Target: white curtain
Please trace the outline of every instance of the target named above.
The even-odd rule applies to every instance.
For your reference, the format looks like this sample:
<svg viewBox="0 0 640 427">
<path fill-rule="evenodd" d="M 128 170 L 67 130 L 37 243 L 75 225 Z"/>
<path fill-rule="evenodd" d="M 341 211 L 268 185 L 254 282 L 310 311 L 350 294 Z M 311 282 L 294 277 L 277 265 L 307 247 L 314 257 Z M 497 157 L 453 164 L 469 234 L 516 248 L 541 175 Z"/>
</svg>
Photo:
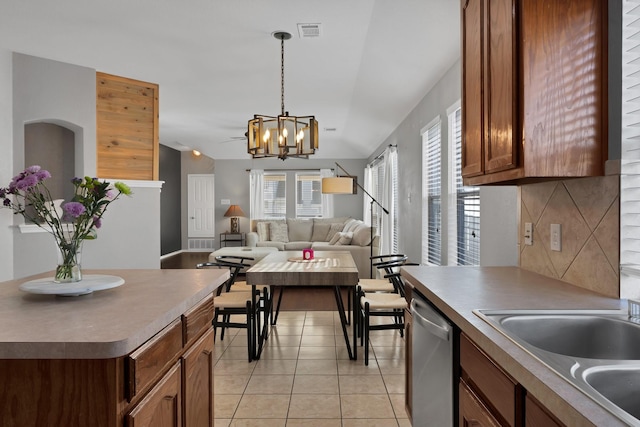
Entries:
<svg viewBox="0 0 640 427">
<path fill-rule="evenodd" d="M 322 217 L 329 218 L 334 217 L 334 194 L 322 194 Z M 334 177 L 334 172 L 330 169 L 320 169 L 320 174 L 321 178 L 325 178 Z"/>
<path fill-rule="evenodd" d="M 395 169 L 397 162 L 397 150 L 395 146 L 390 146 L 385 150 L 384 157 L 384 179 L 382 191 L 382 199 L 381 204 L 389 211 L 389 215 L 381 211 L 380 249 L 380 254 L 391 254 L 393 250 L 393 244 L 395 216 L 394 202 L 395 198 L 393 181 L 396 173 Z"/>
<path fill-rule="evenodd" d="M 363 219 L 365 223 L 370 226 L 374 226 L 371 223 L 371 198 L 365 194 L 363 198 Z M 369 194 L 373 194 L 372 169 L 370 165 L 366 165 L 364 172 L 364 178 L 363 187 Z"/>
<path fill-rule="evenodd" d="M 263 196 L 264 184 L 264 170 L 260 170 L 252 169 L 250 173 L 250 218 L 251 220 L 264 218 L 264 200 Z"/>
</svg>

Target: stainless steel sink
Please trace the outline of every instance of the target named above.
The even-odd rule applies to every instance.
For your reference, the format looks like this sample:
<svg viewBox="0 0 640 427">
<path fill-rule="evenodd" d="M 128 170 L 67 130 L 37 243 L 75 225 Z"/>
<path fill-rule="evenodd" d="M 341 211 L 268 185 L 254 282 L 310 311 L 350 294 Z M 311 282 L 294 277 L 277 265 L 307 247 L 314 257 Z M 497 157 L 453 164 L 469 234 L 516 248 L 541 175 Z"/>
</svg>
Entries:
<svg viewBox="0 0 640 427">
<path fill-rule="evenodd" d="M 629 322 L 626 318 L 608 317 L 584 314 L 580 315 L 565 314 L 547 315 L 538 314 L 532 315 L 503 316 L 498 319 L 500 326 L 505 330 L 531 345 L 550 352 L 570 356 L 594 359 L 621 360 L 640 360 L 640 325 Z"/>
<path fill-rule="evenodd" d="M 635 323 L 635 319 L 630 319 L 626 311 L 618 310 L 475 310 L 477 315 L 522 348 L 552 369 L 596 402 L 630 425 L 640 426 L 640 324 Z"/>
</svg>

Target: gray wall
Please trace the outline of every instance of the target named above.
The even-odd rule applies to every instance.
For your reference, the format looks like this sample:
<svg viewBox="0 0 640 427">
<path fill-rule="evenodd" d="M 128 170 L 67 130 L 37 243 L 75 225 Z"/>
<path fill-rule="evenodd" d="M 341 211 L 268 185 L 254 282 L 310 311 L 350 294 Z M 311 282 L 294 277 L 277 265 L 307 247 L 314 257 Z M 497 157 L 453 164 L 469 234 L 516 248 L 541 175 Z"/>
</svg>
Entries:
<svg viewBox="0 0 640 427">
<path fill-rule="evenodd" d="M 10 181 L 13 176 L 13 125 L 12 121 L 13 99 L 12 78 L 13 74 L 12 67 L 12 53 L 5 49 L 0 48 L 0 153 L 0 187 L 5 187 Z M 13 215 L 9 209 L 0 209 L 0 281 L 8 280 L 13 278 L 14 253 L 13 248 L 14 233 L 11 227 L 13 223 Z"/>
<path fill-rule="evenodd" d="M 408 255 L 411 260 L 419 262 L 421 258 L 421 234 L 423 217 L 421 200 L 422 194 L 422 167 L 421 130 L 439 115 L 442 125 L 441 130 L 442 152 L 446 154 L 449 135 L 447 110 L 461 99 L 461 64 L 458 60 L 442 77 L 440 81 L 432 88 L 392 134 L 383 142 L 369 159 L 369 162 L 390 144 L 398 145 L 399 184 L 399 251 Z M 517 194 L 514 187 L 496 187 L 488 192 L 481 190 L 481 265 L 517 265 Z M 448 249 L 446 239 L 442 241 L 442 253 L 444 257 Z M 447 165 L 443 163 L 442 176 L 449 173 Z M 446 206 L 442 206 L 442 218 L 447 217 Z M 501 230 L 500 234 L 493 233 L 497 229 Z M 448 190 L 443 187 L 443 194 Z M 491 200 L 484 201 L 485 196 Z M 500 203 L 494 204 L 497 199 Z"/>
</svg>

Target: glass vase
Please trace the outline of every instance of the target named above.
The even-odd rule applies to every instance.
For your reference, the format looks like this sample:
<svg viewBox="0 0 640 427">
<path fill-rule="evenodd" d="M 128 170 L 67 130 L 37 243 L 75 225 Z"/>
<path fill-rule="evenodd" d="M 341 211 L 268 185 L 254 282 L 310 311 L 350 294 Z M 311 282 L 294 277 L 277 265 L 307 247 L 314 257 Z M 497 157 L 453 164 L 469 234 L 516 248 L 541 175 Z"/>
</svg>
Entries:
<svg viewBox="0 0 640 427">
<path fill-rule="evenodd" d="M 82 250 L 82 240 L 76 240 L 65 238 L 60 238 L 56 236 L 57 258 L 57 265 L 54 280 L 55 283 L 64 283 L 77 282 L 82 280 L 81 262 Z"/>
</svg>

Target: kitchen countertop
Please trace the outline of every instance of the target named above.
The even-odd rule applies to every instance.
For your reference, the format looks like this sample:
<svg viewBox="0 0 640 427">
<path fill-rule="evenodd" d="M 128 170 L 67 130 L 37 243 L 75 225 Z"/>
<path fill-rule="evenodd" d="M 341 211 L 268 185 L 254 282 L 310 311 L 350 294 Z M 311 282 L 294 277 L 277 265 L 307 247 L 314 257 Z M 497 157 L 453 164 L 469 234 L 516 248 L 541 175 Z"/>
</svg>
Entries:
<svg viewBox="0 0 640 427">
<path fill-rule="evenodd" d="M 151 270 L 85 270 L 82 274 L 106 274 L 122 277 L 126 282 L 119 287 L 76 297 L 30 294 L 17 289 L 21 283 L 38 278 L 52 276 L 53 272 L 0 283 L 0 359 L 94 359 L 113 358 L 126 355 L 141 345 L 190 308 L 217 289 L 230 274 L 227 269 L 177 270 L 155 269 Z"/>
<path fill-rule="evenodd" d="M 441 267 L 407 266 L 402 268 L 402 274 L 416 290 L 430 301 L 508 373 L 562 422 L 571 426 L 622 426 L 627 425 L 585 395 L 568 382 L 499 332 L 471 311 L 479 309 L 626 309 L 626 300 L 609 298 L 566 283 L 515 267 Z"/>
</svg>

